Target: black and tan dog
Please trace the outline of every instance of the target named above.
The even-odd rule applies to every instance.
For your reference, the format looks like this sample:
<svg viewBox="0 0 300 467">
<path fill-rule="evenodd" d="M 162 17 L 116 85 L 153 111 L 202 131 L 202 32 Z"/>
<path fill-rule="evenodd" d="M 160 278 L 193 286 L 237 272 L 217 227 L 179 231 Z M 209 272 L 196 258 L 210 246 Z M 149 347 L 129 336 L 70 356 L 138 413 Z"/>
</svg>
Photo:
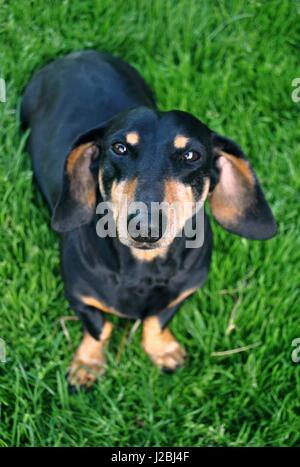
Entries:
<svg viewBox="0 0 300 467">
<path fill-rule="evenodd" d="M 120 233 L 124 227 L 124 195 L 129 201 L 180 203 L 195 203 L 208 197 L 212 214 L 221 226 L 230 232 L 252 239 L 268 239 L 276 233 L 276 225 L 257 178 L 239 146 L 234 142 L 214 132 L 192 115 L 181 111 L 162 112 L 157 110 L 152 92 L 140 76 L 130 65 L 110 55 L 92 51 L 71 54 L 48 65 L 34 76 L 24 94 L 21 113 L 23 127 L 31 129 L 28 147 L 30 153 L 37 182 L 53 213 L 52 226 L 61 236 L 61 261 L 67 299 L 84 324 L 84 337 L 73 359 L 69 374 L 70 383 L 74 385 L 90 385 L 104 369 L 104 356 L 103 347 L 110 337 L 112 326 L 107 317 L 111 314 L 143 321 L 143 347 L 155 364 L 171 372 L 184 362 L 185 352 L 166 326 L 185 299 L 204 283 L 208 273 L 212 249 L 212 232 L 206 214 L 204 225 L 204 244 L 197 248 L 186 248 L 186 235 L 164 238 L 160 225 L 153 229 L 151 224 L 161 222 L 161 216 L 156 216 L 155 222 L 150 215 L 139 220 L 140 236 L 122 237 Z M 99 237 L 96 231 L 97 216 L 96 207 L 100 201 L 110 201 L 116 226 L 117 237 Z M 183 226 L 186 220 L 179 211 L 174 216 L 180 216 L 179 225 Z"/>
</svg>

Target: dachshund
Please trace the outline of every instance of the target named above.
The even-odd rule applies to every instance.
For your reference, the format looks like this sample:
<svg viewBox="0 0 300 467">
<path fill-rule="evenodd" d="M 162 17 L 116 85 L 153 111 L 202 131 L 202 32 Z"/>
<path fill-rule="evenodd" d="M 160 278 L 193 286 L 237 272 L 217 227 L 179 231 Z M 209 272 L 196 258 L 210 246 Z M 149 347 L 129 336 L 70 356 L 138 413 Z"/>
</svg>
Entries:
<svg viewBox="0 0 300 467">
<path fill-rule="evenodd" d="M 207 199 L 213 217 L 227 231 L 251 239 L 265 240 L 275 235 L 277 226 L 256 174 L 238 144 L 215 132 L 190 113 L 177 110 L 161 111 L 157 108 L 153 93 L 141 76 L 132 66 L 112 55 L 91 50 L 73 53 L 52 62 L 35 74 L 25 89 L 21 107 L 21 121 L 23 129 L 30 129 L 28 145 L 36 181 L 52 213 L 52 228 L 59 234 L 62 273 L 67 301 L 83 323 L 83 338 L 73 358 L 68 375 L 70 387 L 90 387 L 105 370 L 105 354 L 112 330 L 111 315 L 142 321 L 142 346 L 153 362 L 164 371 L 171 372 L 184 363 L 186 352 L 166 326 L 186 298 L 203 285 L 208 274 L 212 252 L 212 229 L 203 205 Z M 196 226 L 190 237 L 195 240 L 199 229 L 204 240 L 192 247 L 188 246 L 189 234 L 186 224 Z M 103 231 L 107 223 L 114 226 Z M 182 209 L 186 204 L 192 207 L 188 210 Z"/>
</svg>

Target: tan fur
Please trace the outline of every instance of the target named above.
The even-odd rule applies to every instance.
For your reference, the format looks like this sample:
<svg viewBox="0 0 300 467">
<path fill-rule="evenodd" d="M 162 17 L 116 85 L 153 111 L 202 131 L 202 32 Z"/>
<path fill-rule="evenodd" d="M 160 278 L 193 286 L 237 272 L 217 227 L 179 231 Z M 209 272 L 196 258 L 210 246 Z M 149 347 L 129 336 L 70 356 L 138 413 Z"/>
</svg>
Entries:
<svg viewBox="0 0 300 467">
<path fill-rule="evenodd" d="M 85 151 L 92 147 L 94 143 L 87 143 L 79 146 L 72 151 L 69 156 L 67 161 L 67 165 L 66 167 L 68 175 L 71 176 L 76 165 L 79 159 L 84 155 Z"/>
<path fill-rule="evenodd" d="M 90 164 L 93 156 L 98 149 L 91 143 L 87 143 L 79 146 L 72 151 L 68 157 L 66 168 L 67 173 L 70 179 L 70 191 L 73 198 L 86 206 L 90 209 L 94 208 L 96 201 L 96 185 L 93 177 L 90 171 Z"/>
<path fill-rule="evenodd" d="M 164 193 L 165 192 L 164 200 L 167 204 L 167 208 L 166 212 L 167 218 L 167 232 L 163 240 L 166 244 L 170 244 L 178 232 L 182 230 L 186 222 L 191 215 L 191 211 L 186 209 L 189 206 L 195 206 L 195 200 L 192 192 L 192 188 L 188 185 L 186 185 L 176 180 L 169 179 L 165 181 Z"/>
<path fill-rule="evenodd" d="M 102 197 L 104 201 L 106 198 L 106 194 L 104 189 L 103 176 L 103 171 L 100 167 L 98 174 L 99 189 Z"/>
<path fill-rule="evenodd" d="M 167 248 L 157 248 L 149 250 L 134 248 L 135 247 L 130 247 L 131 252 L 135 258 L 139 260 L 140 261 L 144 261 L 149 262 L 159 257 L 165 257 L 167 253 Z"/>
<path fill-rule="evenodd" d="M 231 155 L 223 151 L 219 151 L 220 155 L 224 157 L 232 163 L 239 171 L 250 185 L 253 186 L 255 182 L 253 174 L 250 168 L 249 163 L 245 160 Z"/>
<path fill-rule="evenodd" d="M 204 187 L 201 196 L 199 200 L 195 200 L 192 190 L 191 185 L 186 185 L 174 179 L 170 179 L 165 182 L 165 196 L 164 200 L 169 204 L 178 202 L 183 204 L 184 203 L 193 203 L 200 202 L 204 203 L 207 196 L 209 190 L 210 182 L 209 178 L 204 178 Z"/>
<path fill-rule="evenodd" d="M 104 347 L 108 344 L 113 326 L 110 322 L 105 322 L 99 341 L 96 340 L 87 333 L 85 333 L 83 339 L 74 356 L 69 372 L 68 380 L 71 385 L 85 386 L 89 387 L 94 383 L 96 379 L 104 373 L 105 369 L 105 362 Z"/>
<path fill-rule="evenodd" d="M 158 257 L 165 257 L 167 254 L 169 245 L 171 244 L 175 237 L 183 228 L 188 220 L 195 211 L 196 207 L 204 203 L 208 193 L 210 182 L 207 177 L 204 181 L 204 186 L 200 200 L 195 200 L 191 187 L 180 182 L 174 179 L 169 179 L 165 181 L 164 190 L 164 198 L 163 202 L 164 206 L 164 211 L 167 217 L 167 221 L 166 230 L 161 240 L 159 240 L 155 249 L 147 250 L 142 250 L 131 247 L 132 254 L 138 259 L 142 261 L 151 261 Z"/>
<path fill-rule="evenodd" d="M 182 202 L 180 203 L 189 202 L 194 202 L 194 197 L 192 192 L 192 188 L 188 185 L 186 185 L 174 179 L 170 179 L 165 182 L 165 201 L 170 204 L 171 204 L 175 202 Z"/>
<path fill-rule="evenodd" d="M 132 179 L 130 180 L 125 180 L 118 183 L 114 181 L 112 185 L 111 195 L 113 207 L 116 212 L 116 216 L 117 218 L 119 213 L 123 205 L 125 198 L 126 198 L 128 204 L 133 201 L 134 201 L 134 197 L 137 185 L 137 179 Z"/>
<path fill-rule="evenodd" d="M 229 206 L 224 203 L 225 197 L 222 195 L 223 191 L 220 187 L 216 187 L 213 194 L 210 198 L 210 203 L 211 209 L 214 215 L 218 221 L 226 226 L 232 225 L 233 227 L 238 221 L 238 220 L 242 215 L 242 210 L 237 206 Z"/>
<path fill-rule="evenodd" d="M 120 312 L 112 307 L 107 306 L 105 303 L 93 297 L 89 296 L 81 296 L 81 298 L 82 302 L 89 306 L 91 306 L 98 309 L 103 312 L 112 314 L 121 317 L 125 316 Z"/>
<path fill-rule="evenodd" d="M 245 211 L 252 204 L 253 193 L 255 186 L 255 180 L 250 167 L 247 161 L 235 157 L 222 151 L 219 151 L 220 157 L 218 163 L 221 173 L 219 182 L 209 197 L 210 205 L 213 214 L 218 221 L 226 227 L 233 226 L 237 224 Z"/>
<path fill-rule="evenodd" d="M 173 300 L 169 303 L 168 308 L 171 308 L 177 305 L 187 298 L 190 295 L 198 289 L 194 288 L 190 288 L 192 289 L 188 289 L 180 294 L 177 298 Z"/>
<path fill-rule="evenodd" d="M 189 140 L 190 139 L 183 135 L 177 135 L 174 140 L 174 147 L 177 149 L 184 149 L 186 146 Z"/>
<path fill-rule="evenodd" d="M 142 344 L 145 351 L 154 363 L 161 368 L 172 370 L 174 370 L 179 366 L 183 364 L 186 354 L 185 350 L 180 345 L 168 329 L 162 330 L 158 318 L 154 316 L 152 316 L 145 319 L 143 323 L 143 329 Z"/>
<path fill-rule="evenodd" d="M 134 145 L 138 144 L 139 140 L 139 134 L 135 131 L 134 131 L 126 134 L 126 142 L 129 144 Z"/>
<path fill-rule="evenodd" d="M 134 201 L 137 184 L 137 179 L 133 179 L 129 180 L 125 180 L 118 183 L 114 181 L 112 185 L 111 196 L 112 205 L 113 209 L 113 213 L 114 219 L 116 223 L 119 237 L 121 241 L 126 242 L 128 241 L 127 222 L 127 211 L 130 205 L 130 203 Z"/>
<path fill-rule="evenodd" d="M 94 190 L 89 190 L 85 198 L 85 202 L 86 204 L 89 208 L 93 208 L 95 206 L 96 202 L 96 195 Z"/>
</svg>

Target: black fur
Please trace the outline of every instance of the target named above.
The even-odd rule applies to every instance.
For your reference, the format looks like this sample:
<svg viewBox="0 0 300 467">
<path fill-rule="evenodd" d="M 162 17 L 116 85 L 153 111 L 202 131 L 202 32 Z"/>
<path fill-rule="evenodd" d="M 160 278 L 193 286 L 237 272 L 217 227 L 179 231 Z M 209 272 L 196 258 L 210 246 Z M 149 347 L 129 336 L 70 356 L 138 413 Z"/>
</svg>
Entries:
<svg viewBox="0 0 300 467">
<path fill-rule="evenodd" d="M 211 177 L 211 193 L 218 182 L 220 175 L 216 163 L 218 157 L 215 147 L 221 146 L 237 157 L 244 157 L 242 152 L 235 143 L 216 135 L 211 130 L 192 115 L 179 111 L 159 112 L 156 108 L 152 92 L 137 72 L 129 64 L 107 54 L 89 51 L 72 54 L 51 63 L 36 74 L 30 82 L 24 94 L 21 112 L 23 127 L 32 129 L 27 149 L 31 155 L 35 175 L 39 186 L 54 214 L 53 227 L 61 233 L 61 260 L 66 294 L 71 306 L 79 315 L 89 333 L 97 339 L 100 335 L 104 317 L 99 311 L 82 303 L 80 295 L 92 296 L 119 311 L 129 318 L 142 319 L 150 315 L 158 315 L 163 328 L 179 307 L 167 308 L 168 304 L 187 289 L 201 287 L 207 277 L 212 253 L 212 233 L 208 219 L 205 215 L 205 240 L 202 248 L 190 249 L 185 248 L 185 238 L 176 238 L 169 247 L 166 257 L 147 262 L 140 261 L 133 256 L 129 247 L 122 244 L 118 238 L 99 238 L 96 233 L 97 215 L 83 206 L 76 207 L 70 197 L 68 182 L 65 169 L 66 159 L 72 148 L 87 142 L 93 142 L 99 149 L 99 157 L 90 161 L 90 169 L 96 185 L 99 163 L 103 170 L 105 187 L 108 192 L 113 182 L 143 174 L 138 189 L 139 197 L 146 202 L 162 200 L 164 195 L 162 184 L 168 177 L 190 185 L 196 198 L 202 194 L 204 177 Z M 275 234 L 276 228 L 272 215 L 257 180 L 256 214 L 250 212 L 245 224 L 239 226 L 236 233 L 253 238 L 268 238 Z M 117 159 L 111 154 L 110 145 L 117 133 L 123 139 L 124 132 L 136 130 L 142 135 L 143 142 L 138 151 L 133 148 L 129 159 Z M 172 142 L 177 134 L 186 134 L 190 140 L 190 147 L 202 153 L 200 160 L 194 163 L 183 163 L 172 146 Z M 102 200 L 97 189 L 97 202 Z"/>
</svg>

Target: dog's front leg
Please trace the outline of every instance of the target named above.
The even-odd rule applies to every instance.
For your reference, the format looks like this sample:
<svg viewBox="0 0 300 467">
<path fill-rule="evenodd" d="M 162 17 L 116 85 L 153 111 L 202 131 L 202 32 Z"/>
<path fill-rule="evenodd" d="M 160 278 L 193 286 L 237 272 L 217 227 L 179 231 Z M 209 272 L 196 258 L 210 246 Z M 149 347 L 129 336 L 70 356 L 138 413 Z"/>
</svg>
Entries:
<svg viewBox="0 0 300 467">
<path fill-rule="evenodd" d="M 110 322 L 105 320 L 101 312 L 91 307 L 83 307 L 79 313 L 84 323 L 85 330 L 84 332 L 84 336 L 73 358 L 68 375 L 68 380 L 71 387 L 89 387 L 94 383 L 96 379 L 104 373 L 105 369 L 105 348 L 108 344 L 113 326 Z"/>
<path fill-rule="evenodd" d="M 164 328 L 179 307 L 173 307 L 175 308 L 165 310 L 158 315 L 146 317 L 143 322 L 142 344 L 145 351 L 156 365 L 167 372 L 173 372 L 175 369 L 183 364 L 186 356 L 186 350 L 180 345 L 172 334 L 169 329 Z"/>
</svg>

